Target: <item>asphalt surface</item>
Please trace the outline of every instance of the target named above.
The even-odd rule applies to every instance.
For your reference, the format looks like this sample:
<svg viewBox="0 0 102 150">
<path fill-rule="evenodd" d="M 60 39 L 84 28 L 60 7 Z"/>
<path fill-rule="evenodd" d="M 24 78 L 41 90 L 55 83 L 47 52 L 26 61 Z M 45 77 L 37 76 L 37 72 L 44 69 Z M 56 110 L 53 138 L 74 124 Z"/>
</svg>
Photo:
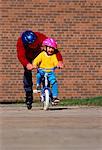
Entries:
<svg viewBox="0 0 102 150">
<path fill-rule="evenodd" d="M 53 107 L 49 109 L 51 110 L 45 111 L 41 109 L 43 108 L 39 107 L 35 107 L 33 106 L 32 110 L 27 110 L 27 109 L 24 104 L 20 105 L 12 105 L 8 104 L 10 105 L 0 105 L 0 150 L 102 150 L 102 107 L 77 107 L 79 106 L 73 107 Z"/>
</svg>

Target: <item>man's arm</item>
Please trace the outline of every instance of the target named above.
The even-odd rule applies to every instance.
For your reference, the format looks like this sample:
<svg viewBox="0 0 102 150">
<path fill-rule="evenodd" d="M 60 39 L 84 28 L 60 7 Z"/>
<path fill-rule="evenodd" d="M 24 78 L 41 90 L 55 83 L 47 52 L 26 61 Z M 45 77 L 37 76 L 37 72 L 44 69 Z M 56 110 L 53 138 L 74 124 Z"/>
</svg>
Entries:
<svg viewBox="0 0 102 150">
<path fill-rule="evenodd" d="M 61 68 L 63 68 L 63 59 L 61 53 L 57 50 L 55 50 L 55 53 L 58 61 L 58 65 L 57 66 Z"/>
<path fill-rule="evenodd" d="M 47 36 L 42 33 L 38 32 L 35 32 L 35 33 L 37 36 L 42 47 L 42 42 L 47 38 L 49 38 Z"/>
<path fill-rule="evenodd" d="M 17 47 L 17 56 L 22 65 L 26 67 L 27 65 L 28 63 L 29 65 L 29 62 L 26 58 L 25 54 L 25 50 L 22 42 L 21 37 L 18 38 L 16 49 Z"/>
<path fill-rule="evenodd" d="M 63 59 L 61 53 L 58 51 L 56 54 L 56 56 L 58 60 L 58 61 L 62 61 L 63 63 Z"/>
</svg>

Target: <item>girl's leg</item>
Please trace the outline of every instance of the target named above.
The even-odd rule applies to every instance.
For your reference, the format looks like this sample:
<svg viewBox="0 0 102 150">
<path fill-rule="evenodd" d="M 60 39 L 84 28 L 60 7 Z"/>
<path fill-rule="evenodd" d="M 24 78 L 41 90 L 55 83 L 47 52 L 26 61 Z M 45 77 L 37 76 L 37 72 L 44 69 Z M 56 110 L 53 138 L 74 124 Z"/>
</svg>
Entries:
<svg viewBox="0 0 102 150">
<path fill-rule="evenodd" d="M 37 72 L 36 79 L 36 85 L 39 86 L 40 86 L 41 82 L 41 76 L 40 72 Z"/>
<path fill-rule="evenodd" d="M 56 73 L 52 72 L 50 74 L 49 72 L 49 77 L 48 78 L 52 87 L 52 96 L 54 97 L 58 97 L 58 85 L 55 74 Z"/>
<path fill-rule="evenodd" d="M 38 70 L 37 73 L 36 78 L 37 90 L 41 90 L 41 85 L 42 79 L 44 76 L 45 72 L 42 70 Z"/>
<path fill-rule="evenodd" d="M 52 85 L 52 94 L 53 98 L 57 98 L 58 96 L 58 85 L 57 81 L 53 84 Z"/>
<path fill-rule="evenodd" d="M 36 79 L 36 86 L 38 87 L 36 87 L 39 92 L 40 92 L 41 88 L 41 77 L 42 77 L 40 73 L 41 72 L 37 72 Z"/>
</svg>

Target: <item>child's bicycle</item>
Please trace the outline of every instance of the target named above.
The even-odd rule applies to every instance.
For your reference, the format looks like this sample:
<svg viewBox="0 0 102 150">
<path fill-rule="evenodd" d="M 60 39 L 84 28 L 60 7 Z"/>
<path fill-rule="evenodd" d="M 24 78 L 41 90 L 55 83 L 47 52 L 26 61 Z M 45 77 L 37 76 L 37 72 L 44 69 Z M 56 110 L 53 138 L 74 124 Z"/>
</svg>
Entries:
<svg viewBox="0 0 102 150">
<path fill-rule="evenodd" d="M 57 104 L 55 103 L 54 105 L 52 95 L 52 94 L 50 86 L 48 79 L 48 72 L 46 72 L 48 70 L 53 71 L 58 67 L 53 67 L 55 68 L 47 69 L 38 68 L 38 70 L 42 70 L 45 71 L 45 73 L 43 77 L 42 78 L 42 82 L 41 80 L 42 84 L 42 88 L 41 91 L 33 90 L 33 93 L 37 93 L 40 92 L 41 93 L 40 98 L 40 99 L 43 104 L 43 108 L 44 110 L 48 110 L 51 103 L 52 106 L 52 102 L 54 106 L 55 105 Z"/>
</svg>

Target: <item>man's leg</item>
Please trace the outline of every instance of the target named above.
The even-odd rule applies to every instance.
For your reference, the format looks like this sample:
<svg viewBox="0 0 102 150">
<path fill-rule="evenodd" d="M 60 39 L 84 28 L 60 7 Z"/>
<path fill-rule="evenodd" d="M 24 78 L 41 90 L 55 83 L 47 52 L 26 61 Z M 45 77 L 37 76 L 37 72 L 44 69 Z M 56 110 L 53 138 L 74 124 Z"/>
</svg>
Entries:
<svg viewBox="0 0 102 150">
<path fill-rule="evenodd" d="M 31 109 L 32 108 L 33 96 L 33 87 L 32 76 L 32 72 L 28 70 L 25 68 L 24 69 L 24 80 L 23 78 L 24 87 L 26 95 L 26 103 L 28 107 L 28 109 Z"/>
</svg>

